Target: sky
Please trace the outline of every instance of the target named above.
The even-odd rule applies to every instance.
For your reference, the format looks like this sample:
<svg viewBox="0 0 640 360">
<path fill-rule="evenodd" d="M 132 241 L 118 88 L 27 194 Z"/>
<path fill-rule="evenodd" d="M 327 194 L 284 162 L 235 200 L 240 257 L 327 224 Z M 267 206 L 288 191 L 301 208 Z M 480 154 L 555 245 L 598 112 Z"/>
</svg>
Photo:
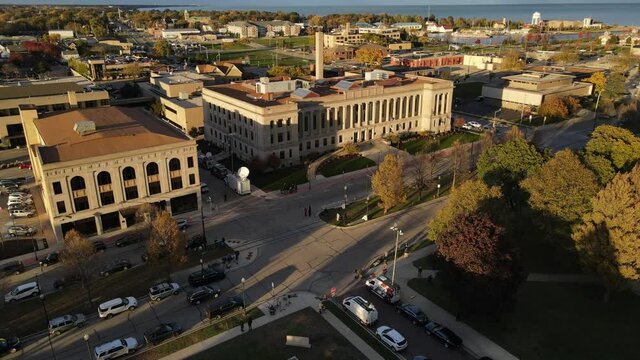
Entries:
<svg viewBox="0 0 640 360">
<path fill-rule="evenodd" d="M 0 4 L 33 4 L 35 3 L 44 4 L 122 4 L 163 5 L 169 4 L 176 5 L 185 5 L 189 4 L 206 5 L 217 5 L 221 7 L 234 7 L 241 8 L 253 6 L 255 7 L 268 6 L 341 6 L 376 5 L 380 6 L 391 5 L 472 5 L 495 4 L 521 4 L 525 3 L 529 4 L 580 3 L 640 3 L 640 0 L 528 0 L 530 1 L 516 0 L 435 0 L 431 1 L 417 0 L 310 0 L 193 0 L 0 0 Z"/>
</svg>

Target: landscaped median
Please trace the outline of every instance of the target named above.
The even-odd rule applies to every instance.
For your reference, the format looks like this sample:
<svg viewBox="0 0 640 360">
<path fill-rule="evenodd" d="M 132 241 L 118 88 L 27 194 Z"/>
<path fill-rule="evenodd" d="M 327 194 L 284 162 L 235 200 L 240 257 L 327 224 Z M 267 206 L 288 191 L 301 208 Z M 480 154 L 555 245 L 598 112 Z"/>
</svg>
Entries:
<svg viewBox="0 0 640 360">
<path fill-rule="evenodd" d="M 413 155 L 414 155 L 420 152 L 433 152 L 443 150 L 452 147 L 457 140 L 460 144 L 471 143 L 480 140 L 480 135 L 466 132 L 453 132 L 447 134 L 435 136 L 419 136 L 400 141 L 399 148 Z"/>
<path fill-rule="evenodd" d="M 364 341 L 380 355 L 386 360 L 398 360 L 399 356 L 377 339 L 372 332 L 364 327 L 343 310 L 339 305 L 332 301 L 325 301 L 324 303 L 327 309 Z"/>
<path fill-rule="evenodd" d="M 322 163 L 318 170 L 321 175 L 325 177 L 329 177 L 376 166 L 375 162 L 358 154 L 353 155 L 333 156 Z"/>
<path fill-rule="evenodd" d="M 246 315 L 239 313 L 222 319 L 185 333 L 176 338 L 137 354 L 129 359 L 144 360 L 156 360 L 200 342 L 224 332 L 237 326 L 244 322 L 246 323 L 249 318 L 256 319 L 265 315 L 256 306 L 248 311 Z"/>
</svg>

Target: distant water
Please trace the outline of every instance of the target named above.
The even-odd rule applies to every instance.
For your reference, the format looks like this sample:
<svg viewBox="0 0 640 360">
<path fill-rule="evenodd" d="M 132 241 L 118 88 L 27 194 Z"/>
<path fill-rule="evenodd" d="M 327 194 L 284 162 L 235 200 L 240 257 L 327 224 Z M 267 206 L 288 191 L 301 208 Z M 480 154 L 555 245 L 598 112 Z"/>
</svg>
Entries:
<svg viewBox="0 0 640 360">
<path fill-rule="evenodd" d="M 305 6 L 270 7 L 270 6 L 246 8 L 239 7 L 233 9 L 240 10 L 255 10 L 297 12 L 304 15 L 317 15 L 357 13 L 372 13 L 377 14 L 382 13 L 408 15 L 421 15 L 426 17 L 429 11 L 438 17 L 453 17 L 499 19 L 506 18 L 511 21 L 522 20 L 529 23 L 532 15 L 536 11 L 541 13 L 543 19 L 559 19 L 580 20 L 586 17 L 591 17 L 595 20 L 608 24 L 631 25 L 640 25 L 640 3 L 630 4 L 600 3 L 602 4 L 520 4 L 498 5 L 451 5 L 415 6 L 406 5 L 374 6 Z M 222 10 L 232 9 L 228 7 L 204 6 L 200 7 L 185 7 L 185 9 Z M 171 9 L 184 9 L 179 7 Z"/>
</svg>

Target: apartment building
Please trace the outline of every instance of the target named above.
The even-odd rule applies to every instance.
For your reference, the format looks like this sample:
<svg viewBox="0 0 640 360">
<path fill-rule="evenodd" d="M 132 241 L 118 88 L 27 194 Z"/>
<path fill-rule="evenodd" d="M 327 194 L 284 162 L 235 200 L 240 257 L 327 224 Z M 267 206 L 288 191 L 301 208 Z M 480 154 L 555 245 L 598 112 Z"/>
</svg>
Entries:
<svg viewBox="0 0 640 360">
<path fill-rule="evenodd" d="M 19 106 L 23 104 L 33 104 L 39 113 L 78 108 L 87 108 L 105 106 L 109 105 L 109 94 L 105 91 L 86 91 L 78 82 L 48 82 L 36 84 L 26 83 L 20 83 L 0 87 L 0 144 L 5 147 L 25 146 L 25 138 L 19 110 Z"/>
<path fill-rule="evenodd" d="M 386 37 L 394 41 L 399 41 L 401 37 L 399 29 L 382 26 L 360 26 L 353 28 L 348 22 L 340 30 L 330 33 L 324 34 L 324 48 L 331 48 L 344 45 L 353 45 L 355 46 L 365 44 L 365 39 L 364 34 L 374 34 Z"/>
<path fill-rule="evenodd" d="M 235 155 L 248 162 L 255 157 L 266 158 L 274 154 L 280 158 L 282 166 L 298 165 L 306 155 L 330 151 L 350 143 L 357 143 L 382 137 L 387 134 L 414 131 L 429 131 L 437 133 L 450 130 L 453 83 L 446 80 L 411 75 L 405 76 L 387 75 L 347 78 L 335 78 L 311 81 L 285 79 L 276 81 L 265 78 L 239 83 L 207 87 L 203 91 L 205 122 L 205 138 L 222 147 L 229 147 Z"/>
<path fill-rule="evenodd" d="M 240 38 L 257 38 L 259 35 L 257 26 L 248 22 L 244 21 L 237 21 L 235 22 L 231 22 L 226 25 L 227 31 L 229 33 L 237 35 Z"/>
<path fill-rule="evenodd" d="M 112 107 L 68 110 L 45 115 L 39 114 L 34 105 L 20 105 L 20 115 L 24 128 L 36 182 L 41 185 L 43 202 L 56 237 L 61 240 L 67 231 L 75 229 L 88 236 L 100 235 L 106 232 L 125 229 L 136 223 L 135 211 L 144 203 L 153 203 L 175 215 L 198 210 L 201 204 L 196 141 L 165 123 L 158 121 L 140 108 Z"/>
</svg>

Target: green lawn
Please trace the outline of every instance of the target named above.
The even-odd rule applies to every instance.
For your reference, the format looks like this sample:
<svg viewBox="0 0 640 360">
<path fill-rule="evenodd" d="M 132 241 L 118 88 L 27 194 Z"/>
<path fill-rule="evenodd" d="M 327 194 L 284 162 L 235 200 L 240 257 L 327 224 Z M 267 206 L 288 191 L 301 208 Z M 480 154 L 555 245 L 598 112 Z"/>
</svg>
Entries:
<svg viewBox="0 0 640 360">
<path fill-rule="evenodd" d="M 481 95 L 482 91 L 482 86 L 485 84 L 481 82 L 466 82 L 455 85 L 454 91 L 454 95 L 453 93 L 454 98 L 469 99 L 473 99 Z"/>
<path fill-rule="evenodd" d="M 309 62 L 298 57 L 286 56 L 279 53 L 276 58 L 276 53 L 268 50 L 260 50 L 258 51 L 253 51 L 222 53 L 220 55 L 221 60 L 231 60 L 248 61 L 248 64 L 255 66 L 271 66 L 277 64 L 281 66 L 286 66 L 305 65 Z"/>
<path fill-rule="evenodd" d="M 186 359 L 189 360 L 232 359 L 242 360 L 246 359 L 277 360 L 289 359 L 294 356 L 307 360 L 334 359 L 365 359 L 364 355 L 357 350 L 351 343 L 340 334 L 315 311 L 310 308 L 306 308 L 235 338 Z M 286 335 L 310 337 L 311 349 L 285 346 Z"/>
<path fill-rule="evenodd" d="M 145 263 L 132 269 L 114 274 L 106 278 L 93 281 L 90 289 L 94 307 L 89 306 L 88 299 L 86 293 L 78 283 L 56 292 L 47 295 L 45 300 L 47 309 L 50 317 L 54 317 L 77 312 L 90 313 L 97 311 L 95 307 L 100 303 L 116 297 L 131 296 L 139 297 L 146 294 L 150 285 L 159 280 L 166 278 L 169 269 L 165 264 L 154 266 Z M 40 299 L 31 299 L 26 301 L 5 305 L 0 314 L 0 324 L 9 329 L 18 336 L 24 336 L 45 330 L 45 317 Z M 228 248 L 211 248 L 204 257 L 205 262 L 213 261 L 232 251 Z M 192 252 L 187 263 L 172 269 L 185 268 L 198 265 L 200 256 Z"/>
<path fill-rule="evenodd" d="M 544 359 L 549 360 L 582 359 L 637 359 L 637 335 L 640 331 L 640 308 L 637 296 L 629 292 L 613 293 L 608 303 L 602 302 L 602 287 L 591 284 L 525 282 L 518 292 L 515 312 L 505 314 L 498 319 L 477 315 L 462 320 L 500 345 L 517 357 L 524 360 Z M 426 279 L 411 279 L 408 285 L 451 313 L 455 313 L 456 309 L 447 293 L 442 290 L 436 280 L 431 283 Z"/>
<path fill-rule="evenodd" d="M 261 45 L 275 47 L 277 43 L 279 48 L 280 47 L 290 48 L 294 47 L 309 46 L 314 46 L 315 42 L 314 36 L 298 36 L 300 37 L 276 38 L 265 38 L 253 39 L 253 43 L 254 42 Z"/>
<path fill-rule="evenodd" d="M 253 184 L 266 192 L 281 190 L 284 185 L 302 184 L 307 182 L 307 167 L 303 165 L 299 165 L 280 169 L 267 173 L 250 175 L 250 179 Z"/>
<path fill-rule="evenodd" d="M 156 360 L 195 344 L 233 328 L 247 321 L 248 317 L 255 319 L 264 315 L 259 309 L 255 308 L 248 312 L 245 317 L 239 312 L 234 316 L 222 320 L 191 333 L 169 341 L 148 351 L 140 353 L 129 359 L 142 360 Z"/>
<path fill-rule="evenodd" d="M 331 312 L 357 335 L 376 351 L 381 356 L 386 360 L 397 360 L 398 358 L 392 351 L 377 340 L 371 332 L 367 331 L 336 304 L 330 301 L 326 301 L 325 304 L 327 310 Z"/>
<path fill-rule="evenodd" d="M 319 170 L 320 174 L 325 177 L 329 177 L 362 169 L 375 166 L 375 162 L 365 157 L 359 156 L 344 156 L 342 157 L 330 158 L 322 164 Z"/>
<path fill-rule="evenodd" d="M 436 151 L 445 149 L 453 146 L 453 144 L 456 140 L 463 144 L 478 141 L 481 137 L 477 134 L 462 132 L 455 132 L 435 139 L 419 138 L 401 142 L 400 149 L 414 155 L 419 152 L 424 151 Z"/>
<path fill-rule="evenodd" d="M 206 47 L 210 49 L 210 50 L 213 49 L 218 50 L 216 49 L 227 50 L 242 50 L 251 49 L 252 47 L 246 44 L 236 41 L 232 43 L 216 44 L 214 44 Z"/>
</svg>

